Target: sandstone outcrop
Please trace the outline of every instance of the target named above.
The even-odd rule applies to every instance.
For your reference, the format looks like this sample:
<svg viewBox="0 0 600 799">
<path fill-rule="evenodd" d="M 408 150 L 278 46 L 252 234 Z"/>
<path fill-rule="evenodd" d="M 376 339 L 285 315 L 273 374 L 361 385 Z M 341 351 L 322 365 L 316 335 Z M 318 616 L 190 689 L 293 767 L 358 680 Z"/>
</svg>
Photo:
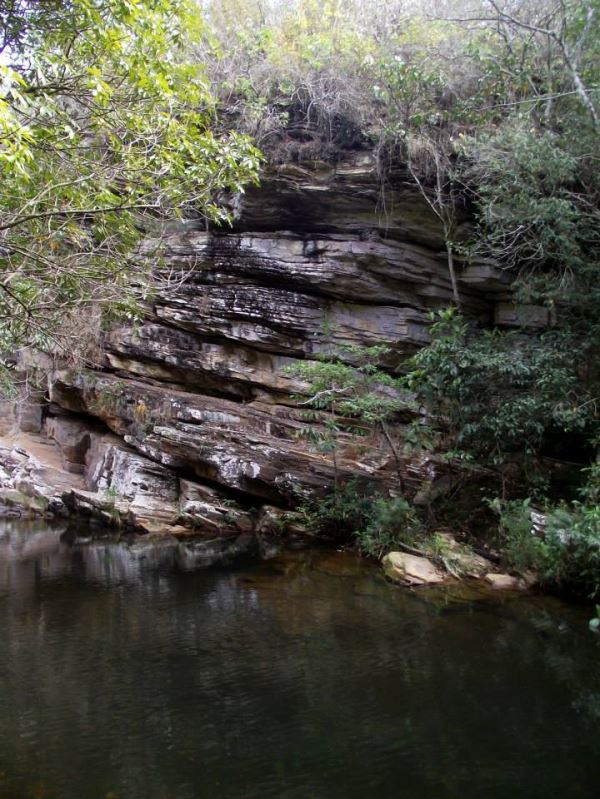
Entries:
<svg viewBox="0 0 600 799">
<path fill-rule="evenodd" d="M 63 469 L 83 483 L 60 494 L 66 505 L 140 530 L 226 541 L 224 551 L 250 550 L 260 539 L 298 533 L 286 514 L 302 497 L 327 492 L 335 479 L 384 484 L 413 495 L 436 481 L 442 467 L 429 457 L 404 456 L 401 445 L 394 455 L 385 436 L 373 431 L 363 437 L 341 432 L 336 463 L 303 435 L 308 425 L 317 430 L 327 422 L 326 414 L 310 412 L 304 404 L 309 387 L 293 373 L 292 365 L 333 353 L 353 364 L 352 346 L 384 345 L 389 349 L 381 364 L 392 371 L 428 340 L 429 312 L 450 305 L 452 295 L 440 225 L 416 189 L 401 174 L 389 176 L 383 186 L 371 152 L 345 153 L 335 166 L 317 163 L 268 169 L 260 186 L 233 200 L 234 222 L 232 229 L 208 232 L 199 221 L 174 224 L 162 240 L 146 240 L 139 257 L 148 259 L 160 282 L 143 323 L 116 327 L 104 338 L 104 365 L 76 373 L 56 372 L 49 388 L 50 404 L 42 408 L 28 406 L 21 423 L 25 430 L 40 429 L 61 451 Z M 496 305 L 510 301 L 505 273 L 484 262 L 459 269 L 459 284 L 465 312 L 491 323 Z M 403 427 L 419 413 L 408 400 L 391 425 L 392 435 L 401 443 Z"/>
</svg>

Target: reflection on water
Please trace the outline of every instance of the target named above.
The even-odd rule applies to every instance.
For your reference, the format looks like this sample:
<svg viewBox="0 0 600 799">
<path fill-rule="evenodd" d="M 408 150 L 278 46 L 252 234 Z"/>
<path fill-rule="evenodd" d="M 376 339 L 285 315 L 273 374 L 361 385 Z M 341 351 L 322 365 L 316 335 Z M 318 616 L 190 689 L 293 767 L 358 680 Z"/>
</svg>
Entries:
<svg viewBox="0 0 600 799">
<path fill-rule="evenodd" d="M 193 540 L 178 541 L 172 538 L 152 541 L 133 537 L 122 541 L 112 533 L 93 527 L 78 530 L 70 524 L 48 526 L 47 521 L 27 522 L 15 520 L 0 520 L 0 594 L 7 593 L 12 597 L 34 596 L 39 580 L 56 579 L 71 577 L 88 582 L 105 584 L 140 583 L 143 574 L 149 570 L 176 568 L 181 571 L 195 570 L 219 561 L 225 554 L 236 555 L 236 541 L 231 539 Z"/>
<path fill-rule="evenodd" d="M 261 564 L 216 571 L 189 572 L 194 544 L 162 547 L 98 539 L 62 528 L 28 527 L 14 523 L 0 530 L 0 799 L 34 796 L 62 799 L 188 799 L 205 798 L 359 799 L 414 796 L 424 799 L 482 799 L 514 797 L 597 797 L 600 771 L 600 637 L 588 632 L 586 611 L 549 598 L 529 597 L 502 599 L 485 594 L 411 593 L 384 583 L 378 570 L 350 555 L 319 551 L 292 554 Z"/>
</svg>

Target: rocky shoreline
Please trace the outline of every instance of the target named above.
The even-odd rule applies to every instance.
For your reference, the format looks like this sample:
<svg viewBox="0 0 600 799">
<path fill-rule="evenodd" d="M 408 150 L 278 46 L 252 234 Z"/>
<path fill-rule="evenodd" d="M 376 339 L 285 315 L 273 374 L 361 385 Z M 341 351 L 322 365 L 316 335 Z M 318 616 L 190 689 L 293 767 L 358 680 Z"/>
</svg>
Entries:
<svg viewBox="0 0 600 799">
<path fill-rule="evenodd" d="M 83 477 L 63 469 L 57 445 L 39 435 L 21 433 L 0 439 L 0 519 L 78 519 L 99 521 L 105 526 L 134 536 L 127 548 L 134 560 L 156 550 L 159 556 L 152 555 L 153 563 L 185 558 L 186 568 L 202 568 L 229 563 L 241 556 L 271 558 L 292 547 L 306 547 L 316 542 L 308 530 L 283 522 L 276 508 L 262 510 L 260 515 L 245 514 L 230 505 L 222 505 L 220 517 L 201 516 L 202 512 L 215 514 L 219 509 L 212 494 L 205 503 L 206 494 L 197 492 L 195 497 L 190 496 L 192 488 L 187 486 L 186 502 L 194 502 L 193 507 L 180 505 L 180 513 L 193 511 L 200 522 L 196 528 L 172 523 L 173 509 L 152 490 L 144 501 L 140 496 L 131 501 L 104 490 L 90 491 L 85 489 Z M 382 561 L 384 573 L 390 581 L 409 588 L 477 582 L 492 588 L 510 591 L 530 590 L 538 583 L 535 575 L 510 575 L 500 571 L 497 557 L 493 560 L 478 554 L 446 531 L 434 535 L 437 552 L 394 551 L 387 554 Z M 122 463 L 131 471 L 140 467 L 134 454 L 128 460 L 120 449 Z"/>
</svg>

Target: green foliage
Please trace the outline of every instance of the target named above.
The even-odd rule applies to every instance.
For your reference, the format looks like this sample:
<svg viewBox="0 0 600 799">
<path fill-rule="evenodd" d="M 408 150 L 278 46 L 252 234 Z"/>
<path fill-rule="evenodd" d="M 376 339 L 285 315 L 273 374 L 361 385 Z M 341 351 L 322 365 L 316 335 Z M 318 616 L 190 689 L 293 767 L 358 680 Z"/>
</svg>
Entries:
<svg viewBox="0 0 600 799">
<path fill-rule="evenodd" d="M 551 562 L 556 564 L 552 578 L 559 584 L 579 587 L 587 592 L 590 597 L 597 597 L 600 593 L 600 505 L 591 506 L 573 503 L 571 507 L 560 506 L 549 513 L 545 535 L 551 548 Z"/>
<path fill-rule="evenodd" d="M 547 433 L 552 428 L 565 432 L 579 431 L 592 437 L 597 433 L 598 419 L 594 395 L 578 374 L 578 363 L 585 361 L 585 346 L 566 331 L 548 331 L 538 335 L 474 329 L 452 309 L 437 315 L 431 329 L 432 343 L 414 356 L 407 381 L 433 415 L 445 438 L 445 448 L 463 450 L 487 465 L 501 466 L 520 453 L 530 458 L 539 453 Z"/>
<path fill-rule="evenodd" d="M 440 20 L 425 20 L 419 8 L 409 15 L 399 2 L 391 5 L 355 0 L 324 2 L 302 0 L 292 5 L 221 0 L 207 4 L 210 35 L 204 52 L 216 92 L 235 108 L 242 127 L 252 133 L 275 161 L 335 157 L 335 147 L 352 148 L 366 140 L 398 141 L 410 126 L 441 121 L 445 116 L 437 101 L 447 81 L 443 73 L 449 62 L 440 56 L 446 42 L 455 35 L 455 26 Z"/>
<path fill-rule="evenodd" d="M 288 372 L 306 381 L 309 385 L 312 396 L 309 400 L 310 406 L 316 409 L 328 410 L 343 416 L 355 418 L 369 425 L 384 420 L 407 406 L 406 397 L 399 393 L 401 386 L 401 381 L 383 370 L 378 364 L 390 352 L 386 346 L 363 347 L 357 346 L 339 348 L 335 354 L 323 355 L 317 361 L 302 361 L 289 368 Z"/>
<path fill-rule="evenodd" d="M 600 595 L 600 505 L 585 505 L 578 502 L 547 507 L 545 511 L 545 527 L 542 533 L 532 533 L 529 500 L 518 502 L 514 501 L 503 505 L 497 502 L 497 507 L 500 513 L 503 553 L 509 564 L 518 571 L 532 570 L 538 574 L 543 582 L 549 585 L 583 593 L 593 598 Z"/>
<path fill-rule="evenodd" d="M 323 498 L 303 502 L 296 511 L 296 518 L 308 529 L 312 532 L 342 541 L 354 541 L 361 553 L 370 557 L 380 559 L 387 553 L 402 544 L 413 544 L 423 533 L 423 527 L 414 508 L 403 498 L 387 497 L 360 486 L 355 480 L 350 482 L 330 492 Z"/>
<path fill-rule="evenodd" d="M 354 480 L 335 488 L 324 497 L 303 502 L 292 516 L 311 532 L 343 542 L 352 541 L 362 555 L 380 560 L 391 551 L 403 549 L 429 557 L 452 574 L 459 576 L 464 569 L 463 558 L 472 554 L 471 550 L 454 542 L 451 544 L 445 536 L 429 532 L 415 508 L 404 498 L 385 495 L 359 484 Z"/>
<path fill-rule="evenodd" d="M 207 62 L 215 91 L 235 113 L 238 126 L 254 135 L 259 145 L 268 149 L 273 160 L 290 160 L 334 155 L 329 143 L 354 138 L 357 128 L 369 123 L 358 87 L 367 66 L 375 57 L 376 44 L 372 33 L 366 34 L 356 22 L 360 9 L 354 0 L 344 2 L 307 0 L 292 5 L 221 0 L 207 4 L 208 31 L 201 56 Z M 287 128 L 293 131 L 289 139 L 284 132 Z"/>
<path fill-rule="evenodd" d="M 532 532 L 531 510 L 530 499 L 516 501 L 502 502 L 495 500 L 491 505 L 500 516 L 500 526 L 501 542 L 503 555 L 510 567 L 520 573 L 531 571 L 535 572 L 543 579 L 550 575 L 553 570 L 550 548 L 547 542 L 541 537 Z"/>
<path fill-rule="evenodd" d="M 390 117 L 384 132 L 388 138 L 400 139 L 412 128 L 419 127 L 425 123 L 433 124 L 442 119 L 443 114 L 435 102 L 436 95 L 443 91 L 445 85 L 443 73 L 434 69 L 428 60 L 424 58 L 417 63 L 413 59 L 406 61 L 397 55 L 391 59 L 383 57 L 377 65 L 381 82 L 375 85 L 373 89 L 376 99 L 386 104 Z"/>
<path fill-rule="evenodd" d="M 65 329 L 65 323 L 87 305 L 110 305 L 112 313 L 132 314 L 138 302 L 149 296 L 151 280 L 147 265 L 132 256 L 143 232 L 160 230 L 166 218 L 192 212 L 220 222 L 228 216 L 216 202 L 217 191 L 241 191 L 245 182 L 255 179 L 260 156 L 247 137 L 233 132 L 221 135 L 216 132 L 214 104 L 201 66 L 188 58 L 190 43 L 198 34 L 197 9 L 186 0 L 58 0 L 48 3 L 18 3 L 3 12 L 3 60 L 0 66 L 0 292 L 0 354 L 26 343 L 47 350 L 74 350 L 79 336 Z"/>
<path fill-rule="evenodd" d="M 329 537 L 338 540 L 349 540 L 352 534 L 366 525 L 370 516 L 373 500 L 369 491 L 358 486 L 355 481 L 351 481 L 344 485 L 338 486 L 323 497 L 308 499 L 299 504 L 294 514 L 299 523 L 312 533 Z"/>
<path fill-rule="evenodd" d="M 600 215 L 591 195 L 580 192 L 583 166 L 569 142 L 552 131 L 537 129 L 523 114 L 508 119 L 496 130 L 462 140 L 463 163 L 461 177 L 471 188 L 476 198 L 479 223 L 477 240 L 472 248 L 474 252 L 492 256 L 505 265 L 518 269 L 526 278 L 533 271 L 555 269 L 554 302 L 564 301 L 567 291 L 577 279 L 584 280 L 591 269 L 597 271 L 600 252 Z"/>
<path fill-rule="evenodd" d="M 399 479 L 402 486 L 399 455 L 387 425 L 399 412 L 411 407 L 406 395 L 401 389 L 402 381 L 386 372 L 379 364 L 390 352 L 385 346 L 365 347 L 353 346 L 341 348 L 336 354 L 322 355 L 318 361 L 303 361 L 288 368 L 287 372 L 301 378 L 309 384 L 310 397 L 301 403 L 323 413 L 316 418 L 314 413 L 307 414 L 307 426 L 301 429 L 300 435 L 309 440 L 322 452 L 331 453 L 334 467 L 337 471 L 336 454 L 341 434 L 363 435 L 374 429 L 381 430 L 395 460 Z"/>
<path fill-rule="evenodd" d="M 358 548 L 363 554 L 380 560 L 385 554 L 398 548 L 400 544 L 413 545 L 423 533 L 423 526 L 414 508 L 404 498 L 388 498 L 378 497 L 372 503 L 366 525 L 355 532 L 355 537 Z"/>
</svg>

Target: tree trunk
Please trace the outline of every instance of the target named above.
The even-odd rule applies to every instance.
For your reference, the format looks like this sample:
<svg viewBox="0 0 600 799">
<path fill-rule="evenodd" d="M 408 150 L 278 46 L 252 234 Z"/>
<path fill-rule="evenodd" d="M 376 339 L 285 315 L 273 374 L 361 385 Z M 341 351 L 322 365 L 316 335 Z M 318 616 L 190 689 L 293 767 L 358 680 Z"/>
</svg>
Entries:
<svg viewBox="0 0 600 799">
<path fill-rule="evenodd" d="M 457 281 L 454 265 L 454 261 L 452 245 L 447 239 L 446 241 L 447 261 L 451 281 L 453 296 L 455 304 L 460 311 L 461 308 L 461 304 Z"/>
</svg>

